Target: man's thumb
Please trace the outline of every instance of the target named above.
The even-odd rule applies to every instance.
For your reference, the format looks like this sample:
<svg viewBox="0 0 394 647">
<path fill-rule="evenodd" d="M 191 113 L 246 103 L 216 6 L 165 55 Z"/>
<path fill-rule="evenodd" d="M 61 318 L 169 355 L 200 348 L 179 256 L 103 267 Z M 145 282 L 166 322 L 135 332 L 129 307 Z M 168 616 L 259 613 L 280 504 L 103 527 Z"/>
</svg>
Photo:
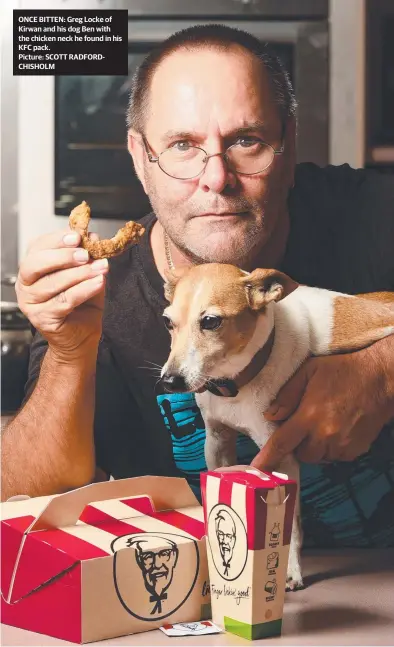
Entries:
<svg viewBox="0 0 394 647">
<path fill-rule="evenodd" d="M 300 403 L 305 391 L 307 385 L 308 379 L 305 362 L 293 376 L 285 384 L 281 389 L 275 399 L 264 413 L 264 417 L 268 420 L 277 421 L 283 421 L 290 417 L 295 411 Z"/>
</svg>

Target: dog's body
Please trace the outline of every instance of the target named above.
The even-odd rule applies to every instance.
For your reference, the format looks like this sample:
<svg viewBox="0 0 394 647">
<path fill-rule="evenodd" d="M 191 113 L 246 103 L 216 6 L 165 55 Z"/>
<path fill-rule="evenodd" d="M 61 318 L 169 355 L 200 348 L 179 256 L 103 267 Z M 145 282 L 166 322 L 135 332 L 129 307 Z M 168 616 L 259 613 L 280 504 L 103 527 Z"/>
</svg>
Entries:
<svg viewBox="0 0 394 647">
<path fill-rule="evenodd" d="M 364 347 L 394 332 L 394 312 L 386 302 L 394 303 L 394 293 L 352 296 L 326 290 L 298 285 L 287 276 L 271 270 L 257 270 L 250 275 L 232 266 L 212 264 L 194 268 L 183 274 L 170 276 L 166 288 L 166 296 L 173 303 L 165 311 L 172 327 L 176 328 L 169 360 L 163 368 L 162 375 L 177 375 L 179 390 L 194 390 L 206 427 L 206 461 L 209 469 L 236 464 L 236 435 L 240 432 L 250 436 L 260 449 L 264 446 L 277 425 L 264 419 L 264 413 L 281 388 L 309 356 L 347 352 Z M 231 381 L 244 374 L 259 350 L 265 345 L 267 352 L 260 370 L 231 397 L 221 397 L 205 389 L 224 378 Z M 288 587 L 294 589 L 303 586 L 299 556 L 302 541 L 299 517 L 299 504 L 297 504 L 289 555 Z M 299 466 L 291 455 L 276 469 L 299 481 Z M 219 339 L 213 335 L 222 328 Z M 215 328 L 215 318 L 222 322 Z M 195 329 L 198 321 L 201 330 Z M 180 379 L 184 388 L 180 389 Z"/>
</svg>

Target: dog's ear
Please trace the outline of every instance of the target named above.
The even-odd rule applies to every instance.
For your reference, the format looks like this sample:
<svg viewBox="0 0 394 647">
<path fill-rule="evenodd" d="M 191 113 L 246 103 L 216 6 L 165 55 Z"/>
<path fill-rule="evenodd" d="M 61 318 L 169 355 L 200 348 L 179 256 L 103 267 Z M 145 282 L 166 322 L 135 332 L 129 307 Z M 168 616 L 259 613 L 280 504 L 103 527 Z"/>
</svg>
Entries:
<svg viewBox="0 0 394 647">
<path fill-rule="evenodd" d="M 260 268 L 241 278 L 241 281 L 245 287 L 249 304 L 252 309 L 257 311 L 263 308 L 272 301 L 279 301 L 296 289 L 299 285 L 285 274 L 277 270 L 271 269 L 260 269 Z"/>
<path fill-rule="evenodd" d="M 164 294 L 167 301 L 171 303 L 172 302 L 176 286 L 181 278 L 184 276 L 188 269 L 187 267 L 181 267 L 176 269 L 168 270 L 164 270 L 165 279 L 164 288 Z"/>
</svg>

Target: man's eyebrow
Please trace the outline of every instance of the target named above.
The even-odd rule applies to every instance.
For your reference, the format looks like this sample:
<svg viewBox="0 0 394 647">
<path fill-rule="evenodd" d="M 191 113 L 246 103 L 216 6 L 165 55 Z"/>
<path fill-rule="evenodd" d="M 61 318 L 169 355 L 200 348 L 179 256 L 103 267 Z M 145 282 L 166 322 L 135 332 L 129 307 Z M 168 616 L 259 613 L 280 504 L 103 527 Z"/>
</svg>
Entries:
<svg viewBox="0 0 394 647">
<path fill-rule="evenodd" d="M 269 131 L 267 124 L 261 121 L 255 121 L 257 122 L 253 122 L 246 124 L 246 125 L 239 128 L 234 131 L 236 134 L 240 134 L 258 130 L 267 134 Z"/>
<path fill-rule="evenodd" d="M 168 130 L 160 139 L 165 142 L 175 138 L 184 139 L 193 139 L 203 141 L 206 137 L 206 135 L 197 131 L 189 130 L 190 131 L 182 130 Z M 236 135 L 244 134 L 249 132 L 258 130 L 266 134 L 268 130 L 267 124 L 261 121 L 254 121 L 246 124 L 227 133 L 222 137 L 225 139 L 230 138 Z"/>
<path fill-rule="evenodd" d="M 187 138 L 203 139 L 204 135 L 195 131 L 185 131 L 169 130 L 161 137 L 161 141 L 165 142 L 172 139 L 189 139 Z"/>
</svg>

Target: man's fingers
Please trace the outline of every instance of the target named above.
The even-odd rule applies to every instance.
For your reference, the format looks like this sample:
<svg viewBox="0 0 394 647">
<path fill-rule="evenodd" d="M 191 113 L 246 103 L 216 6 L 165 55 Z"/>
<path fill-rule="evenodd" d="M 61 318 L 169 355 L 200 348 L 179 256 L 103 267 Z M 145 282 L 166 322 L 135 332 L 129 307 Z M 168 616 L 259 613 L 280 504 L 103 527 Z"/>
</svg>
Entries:
<svg viewBox="0 0 394 647">
<path fill-rule="evenodd" d="M 272 470 L 277 469 L 283 459 L 289 454 L 293 452 L 307 435 L 308 431 L 302 423 L 302 417 L 295 415 L 278 427 L 258 454 L 253 460 L 251 465 L 261 470 Z"/>
<path fill-rule="evenodd" d="M 295 452 L 297 459 L 302 462 L 309 463 L 320 463 L 323 459 L 327 459 L 327 444 L 321 439 L 316 439 L 312 437 L 307 437 L 309 438 L 303 440 Z"/>
<path fill-rule="evenodd" d="M 25 304 L 31 304 L 44 303 L 55 297 L 59 294 L 74 286 L 99 274 L 107 274 L 108 270 L 108 263 L 105 258 L 92 263 L 88 263 L 78 267 L 70 268 L 48 274 L 37 281 L 34 284 L 25 294 Z"/>
<path fill-rule="evenodd" d="M 20 282 L 25 286 L 29 286 L 36 282 L 42 277 L 62 269 L 80 265 L 89 262 L 89 257 L 88 252 L 82 248 L 75 249 L 80 243 L 81 239 L 80 234 L 69 229 L 62 232 L 58 232 L 41 237 L 31 245 L 29 254 L 26 257 L 21 265 L 19 275 Z M 91 241 L 96 241 L 100 238 L 97 233 L 90 233 L 89 237 Z"/>
<path fill-rule="evenodd" d="M 72 312 L 75 308 L 91 299 L 102 291 L 105 284 L 105 277 L 102 273 L 72 287 L 58 294 L 53 298 L 45 303 L 32 306 L 32 314 L 31 319 L 40 319 L 48 321 L 52 321 L 60 320 Z"/>
<path fill-rule="evenodd" d="M 42 277 L 52 272 L 76 266 L 87 263 L 89 259 L 88 252 L 82 248 L 72 249 L 62 248 L 57 250 L 49 249 L 36 251 L 29 254 L 21 265 L 19 273 L 18 282 L 25 286 L 30 286 Z"/>
<path fill-rule="evenodd" d="M 44 235 L 33 241 L 28 248 L 28 252 L 53 249 L 58 249 L 64 247 L 75 247 L 80 244 L 81 236 L 77 232 L 68 228 L 63 230 Z"/>
<path fill-rule="evenodd" d="M 306 369 L 306 365 L 305 362 L 290 380 L 282 387 L 277 396 L 265 413 L 264 416 L 267 420 L 278 421 L 282 421 L 287 419 L 296 411 L 303 396 L 308 382 L 308 377 Z"/>
</svg>

